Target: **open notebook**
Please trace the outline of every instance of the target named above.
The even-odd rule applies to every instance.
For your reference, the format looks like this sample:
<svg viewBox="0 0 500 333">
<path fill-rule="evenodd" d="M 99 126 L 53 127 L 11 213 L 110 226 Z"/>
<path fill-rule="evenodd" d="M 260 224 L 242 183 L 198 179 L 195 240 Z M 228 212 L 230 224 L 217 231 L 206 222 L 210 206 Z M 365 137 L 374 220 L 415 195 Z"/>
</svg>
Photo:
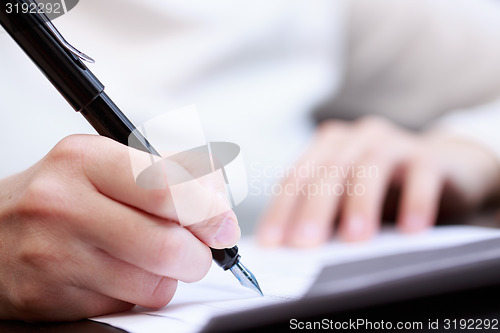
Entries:
<svg viewBox="0 0 500 333">
<path fill-rule="evenodd" d="M 223 272 L 216 264 L 202 281 L 192 284 L 180 283 L 173 301 L 163 309 L 154 310 L 137 307 L 126 313 L 93 318 L 94 320 L 110 324 L 130 332 L 219 332 L 227 330 L 247 328 L 258 323 L 270 323 L 274 320 L 288 320 L 291 314 L 313 314 L 317 309 L 346 310 L 356 307 L 462 289 L 500 281 L 500 230 L 468 226 L 441 226 L 419 235 L 402 235 L 390 229 L 385 230 L 371 242 L 356 244 L 334 241 L 320 248 L 308 250 L 284 249 L 261 249 L 250 239 L 243 239 L 239 245 L 244 264 L 251 269 L 258 279 L 263 292 L 264 298 L 239 285 L 230 272 Z M 453 274 L 460 274 L 460 279 L 452 279 Z"/>
</svg>

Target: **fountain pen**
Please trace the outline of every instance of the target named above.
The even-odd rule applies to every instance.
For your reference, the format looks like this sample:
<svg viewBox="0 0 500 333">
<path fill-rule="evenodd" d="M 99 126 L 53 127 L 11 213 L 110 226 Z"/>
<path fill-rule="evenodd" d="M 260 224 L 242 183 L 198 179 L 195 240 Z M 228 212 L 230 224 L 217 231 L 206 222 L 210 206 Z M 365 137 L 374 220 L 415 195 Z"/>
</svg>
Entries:
<svg viewBox="0 0 500 333">
<path fill-rule="evenodd" d="M 79 51 L 68 43 L 45 14 L 35 0 L 0 0 L 0 23 L 67 101 L 75 111 L 80 112 L 99 134 L 108 137 L 126 145 L 134 141 L 132 147 L 154 155 L 161 156 L 148 141 L 139 132 L 131 122 L 104 92 L 104 86 L 85 65 L 82 60 L 93 63 L 93 59 Z M 229 249 L 211 249 L 214 261 L 225 270 L 230 270 L 242 285 L 255 291 L 262 296 L 262 292 L 255 277 L 241 262 L 237 246 Z M 23 11 L 22 8 L 35 8 L 36 10 Z M 135 136 L 129 141 L 131 135 Z"/>
</svg>

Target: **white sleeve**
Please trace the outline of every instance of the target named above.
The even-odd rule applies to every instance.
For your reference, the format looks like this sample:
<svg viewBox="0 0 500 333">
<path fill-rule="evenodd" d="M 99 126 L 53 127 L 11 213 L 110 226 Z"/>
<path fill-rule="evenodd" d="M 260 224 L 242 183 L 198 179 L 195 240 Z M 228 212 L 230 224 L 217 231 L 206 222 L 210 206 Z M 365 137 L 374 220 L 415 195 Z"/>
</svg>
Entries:
<svg viewBox="0 0 500 333">
<path fill-rule="evenodd" d="M 421 128 L 438 117 L 454 110 L 470 108 L 500 98 L 500 0 L 426 0 L 412 1 L 390 0 L 350 0 L 348 24 L 349 40 L 346 61 L 346 75 L 339 93 L 334 100 L 335 112 L 343 112 L 345 116 L 352 119 L 369 114 L 383 115 L 403 125 L 414 128 Z"/>
<path fill-rule="evenodd" d="M 455 111 L 444 116 L 439 119 L 432 124 L 428 129 L 444 131 L 463 137 L 473 141 L 487 148 L 496 155 L 497 158 L 500 162 L 500 98 L 492 102 L 471 109 Z"/>
</svg>

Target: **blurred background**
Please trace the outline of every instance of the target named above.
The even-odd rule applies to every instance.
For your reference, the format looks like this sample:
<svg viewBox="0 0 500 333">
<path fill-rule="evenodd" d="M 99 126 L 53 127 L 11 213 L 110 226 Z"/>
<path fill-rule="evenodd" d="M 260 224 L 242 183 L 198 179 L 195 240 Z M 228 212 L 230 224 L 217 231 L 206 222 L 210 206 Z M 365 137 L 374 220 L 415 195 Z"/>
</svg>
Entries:
<svg viewBox="0 0 500 333">
<path fill-rule="evenodd" d="M 408 129 L 418 131 L 431 126 L 445 125 L 482 144 L 500 155 L 500 139 L 493 122 L 500 119 L 500 80 L 500 2 L 493 0 L 318 0 L 308 1 L 290 0 L 218 1 L 82 0 L 69 12 L 53 22 L 70 43 L 95 59 L 96 63 L 88 66 L 105 85 L 107 93 L 137 126 L 163 113 L 189 105 L 196 105 L 208 141 L 230 141 L 241 147 L 248 174 L 249 196 L 236 210 L 244 233 L 249 233 L 272 195 L 272 185 L 280 179 L 283 168 L 295 161 L 308 144 L 318 122 L 332 118 L 352 120 L 368 115 L 381 115 Z M 63 137 L 76 133 L 95 133 L 82 117 L 73 111 L 6 33 L 0 35 L 0 118 L 3 129 L 0 133 L 2 158 L 0 178 L 24 170 L 40 159 Z M 478 120 L 474 126 L 469 126 L 471 119 Z"/>
</svg>

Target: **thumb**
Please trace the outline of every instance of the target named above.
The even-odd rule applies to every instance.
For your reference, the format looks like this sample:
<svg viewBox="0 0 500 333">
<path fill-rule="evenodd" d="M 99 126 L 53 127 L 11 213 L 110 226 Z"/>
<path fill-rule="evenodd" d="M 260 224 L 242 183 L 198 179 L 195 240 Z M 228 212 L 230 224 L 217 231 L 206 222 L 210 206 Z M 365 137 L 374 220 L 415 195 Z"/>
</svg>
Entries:
<svg viewBox="0 0 500 333">
<path fill-rule="evenodd" d="M 208 220 L 190 225 L 185 227 L 190 231 L 200 240 L 211 248 L 220 249 L 233 247 L 239 240 L 241 233 L 236 216 L 232 210 L 230 210 Z"/>
<path fill-rule="evenodd" d="M 226 248 L 234 246 L 240 238 L 240 231 L 237 218 L 235 214 L 232 210 L 225 189 L 224 177 L 219 171 L 214 173 L 176 185 L 169 186 L 179 223 L 184 226 L 194 234 L 200 240 L 210 247 L 215 248 Z"/>
</svg>

